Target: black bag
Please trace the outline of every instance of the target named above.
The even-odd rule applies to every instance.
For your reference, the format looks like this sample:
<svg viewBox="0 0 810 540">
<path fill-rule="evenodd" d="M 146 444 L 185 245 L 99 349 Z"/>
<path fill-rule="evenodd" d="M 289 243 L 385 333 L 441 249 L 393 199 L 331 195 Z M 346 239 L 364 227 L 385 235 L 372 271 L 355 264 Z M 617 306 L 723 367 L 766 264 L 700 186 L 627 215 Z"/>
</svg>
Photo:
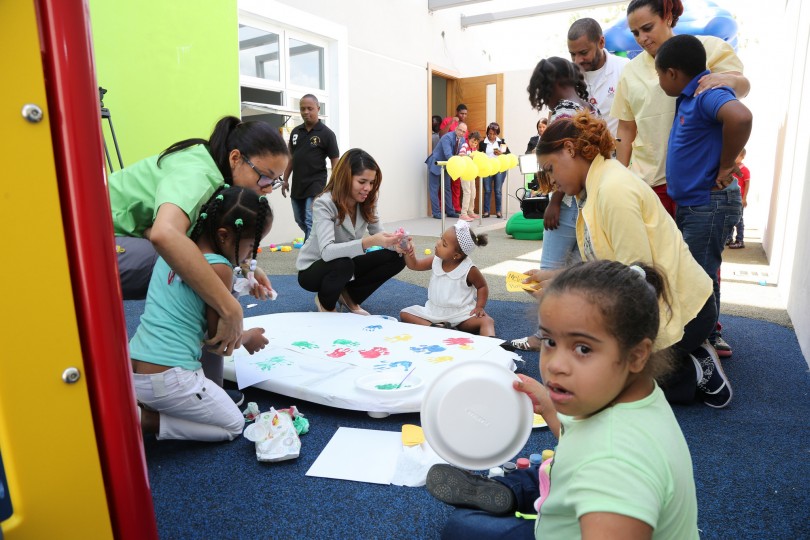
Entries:
<svg viewBox="0 0 810 540">
<path fill-rule="evenodd" d="M 532 197 L 531 192 L 523 188 L 519 188 L 516 193 L 516 197 L 520 200 L 520 206 L 525 219 L 543 219 L 545 211 L 549 203 L 549 195 L 539 195 Z"/>
</svg>

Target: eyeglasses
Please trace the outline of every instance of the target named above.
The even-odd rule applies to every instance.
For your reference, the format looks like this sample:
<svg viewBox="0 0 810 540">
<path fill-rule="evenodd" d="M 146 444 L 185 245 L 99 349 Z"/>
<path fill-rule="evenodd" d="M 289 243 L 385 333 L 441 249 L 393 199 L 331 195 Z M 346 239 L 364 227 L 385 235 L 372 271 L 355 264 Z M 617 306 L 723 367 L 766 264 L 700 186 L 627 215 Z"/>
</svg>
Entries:
<svg viewBox="0 0 810 540">
<path fill-rule="evenodd" d="M 281 175 L 274 179 L 260 172 L 254 164 L 243 154 L 242 159 L 257 173 L 259 177 L 257 181 L 257 185 L 262 188 L 266 187 L 271 186 L 275 188 L 277 184 L 281 183 Z"/>
</svg>

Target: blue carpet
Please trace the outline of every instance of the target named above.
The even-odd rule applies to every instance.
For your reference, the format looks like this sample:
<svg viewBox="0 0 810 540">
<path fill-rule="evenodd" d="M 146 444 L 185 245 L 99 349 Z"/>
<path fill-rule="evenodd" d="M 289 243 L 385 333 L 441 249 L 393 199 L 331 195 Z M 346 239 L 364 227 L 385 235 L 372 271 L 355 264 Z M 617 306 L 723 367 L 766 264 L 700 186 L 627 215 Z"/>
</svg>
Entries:
<svg viewBox="0 0 810 540">
<path fill-rule="evenodd" d="M 230 443 L 211 444 L 145 439 L 145 447 L 160 538 L 436 538 L 452 509 L 432 498 L 425 489 L 378 485 L 308 477 L 304 475 L 339 426 L 398 431 L 404 423 L 419 423 L 419 414 L 394 415 L 385 419 L 372 419 L 364 413 L 334 409 L 251 388 L 246 390 L 248 401 L 256 401 L 262 410 L 296 405 L 311 422 L 310 432 L 302 437 L 301 456 L 296 460 L 272 464 L 257 463 L 253 443 L 240 438 Z M 810 538 L 808 482 L 810 475 L 810 441 L 808 422 L 810 411 L 808 370 L 793 332 L 779 325 L 740 317 L 723 316 L 725 339 L 734 346 L 735 355 L 723 364 L 736 392 L 732 405 L 721 411 L 698 405 L 673 408 L 688 442 L 694 465 L 699 507 L 699 526 L 702 538 Z M 533 304 L 490 300 L 486 310 L 494 317 L 499 338 L 512 339 L 530 334 L 537 323 Z M 313 294 L 301 290 L 294 276 L 276 276 L 271 278 L 280 298 L 245 310 L 246 316 L 295 311 L 314 311 Z M 401 307 L 426 302 L 426 289 L 392 279 L 363 304 L 372 313 L 397 316 Z M 556 445 L 547 429 L 533 430 L 523 456 Z M 144 302 L 125 302 L 129 334 L 134 333 Z M 522 372 L 538 378 L 537 354 L 522 353 L 527 362 Z M 243 299 L 244 306 L 256 300 Z"/>
</svg>

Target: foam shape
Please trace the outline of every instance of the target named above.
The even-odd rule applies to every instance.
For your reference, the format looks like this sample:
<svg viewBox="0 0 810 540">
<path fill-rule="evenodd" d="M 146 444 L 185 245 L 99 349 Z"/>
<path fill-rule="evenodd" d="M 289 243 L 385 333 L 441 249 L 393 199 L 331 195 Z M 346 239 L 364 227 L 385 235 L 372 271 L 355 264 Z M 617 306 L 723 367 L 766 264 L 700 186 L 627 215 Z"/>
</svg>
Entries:
<svg viewBox="0 0 810 540">
<path fill-rule="evenodd" d="M 424 433 L 421 427 L 411 424 L 404 424 L 402 427 L 402 442 L 404 446 L 413 446 L 418 445 L 425 441 Z"/>
<path fill-rule="evenodd" d="M 427 255 L 431 255 L 432 252 L 431 249 L 427 248 L 424 250 L 424 254 Z"/>
<path fill-rule="evenodd" d="M 516 239 L 525 240 L 543 240 L 543 235 L 544 227 L 542 219 L 526 219 L 522 212 L 518 212 L 510 217 L 506 225 L 505 232 L 511 235 Z"/>
<path fill-rule="evenodd" d="M 280 251 L 284 252 L 288 252 L 292 251 L 293 248 L 291 246 L 285 245 L 286 246 L 281 246 Z"/>
</svg>

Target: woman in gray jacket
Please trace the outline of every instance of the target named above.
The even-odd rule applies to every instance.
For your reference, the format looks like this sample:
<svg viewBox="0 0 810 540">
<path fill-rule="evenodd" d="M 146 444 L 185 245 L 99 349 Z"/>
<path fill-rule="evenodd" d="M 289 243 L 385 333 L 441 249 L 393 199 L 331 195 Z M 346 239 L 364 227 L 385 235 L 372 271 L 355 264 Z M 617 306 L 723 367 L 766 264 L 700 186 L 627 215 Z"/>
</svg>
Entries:
<svg viewBox="0 0 810 540">
<path fill-rule="evenodd" d="M 319 311 L 334 312 L 339 302 L 349 311 L 357 314 L 368 315 L 360 304 L 385 282 L 403 269 L 406 262 L 395 249 L 403 236 L 384 232 L 375 209 L 382 177 L 381 172 L 375 160 L 366 152 L 360 149 L 351 149 L 340 158 L 323 192 L 314 200 L 312 210 L 313 220 L 311 233 L 300 252 L 296 263 L 299 284 L 305 289 L 316 293 L 315 302 Z M 389 248 L 366 252 L 373 246 Z"/>
</svg>

